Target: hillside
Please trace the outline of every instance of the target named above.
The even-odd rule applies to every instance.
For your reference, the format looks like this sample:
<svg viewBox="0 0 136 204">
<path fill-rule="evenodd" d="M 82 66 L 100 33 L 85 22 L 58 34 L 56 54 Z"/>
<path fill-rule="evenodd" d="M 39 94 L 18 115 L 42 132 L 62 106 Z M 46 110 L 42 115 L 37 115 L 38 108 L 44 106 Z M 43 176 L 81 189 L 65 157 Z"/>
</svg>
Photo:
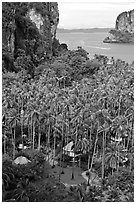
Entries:
<svg viewBox="0 0 136 204">
<path fill-rule="evenodd" d="M 56 39 L 56 32 L 57 26 L 59 22 L 59 17 L 58 4 L 53 2 L 50 3 L 46 2 L 39 3 L 25 2 L 15 2 L 17 3 L 9 2 L 3 2 L 2 7 L 2 26 L 3 60 L 4 66 L 6 70 L 18 72 L 20 70 L 19 66 L 20 57 L 25 57 L 25 61 L 29 61 L 31 72 L 28 69 L 28 73 L 33 75 L 34 69 L 37 65 L 43 58 L 50 59 L 55 53 L 54 44 L 57 43 L 59 44 Z"/>
<path fill-rule="evenodd" d="M 57 31 L 57 33 L 77 33 L 75 32 L 80 33 L 80 32 L 84 33 L 88 33 L 103 32 L 107 32 L 111 29 L 109 28 L 95 28 L 81 29 L 68 29 L 58 28 Z"/>
</svg>

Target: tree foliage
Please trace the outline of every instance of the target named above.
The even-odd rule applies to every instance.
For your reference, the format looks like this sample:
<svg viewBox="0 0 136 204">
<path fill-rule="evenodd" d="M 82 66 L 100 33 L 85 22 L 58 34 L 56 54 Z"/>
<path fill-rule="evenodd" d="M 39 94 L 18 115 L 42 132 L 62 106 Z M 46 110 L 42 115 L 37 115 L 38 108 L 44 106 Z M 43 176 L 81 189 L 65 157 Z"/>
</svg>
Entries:
<svg viewBox="0 0 136 204">
<path fill-rule="evenodd" d="M 2 102 L 2 109 L 5 122 L 3 125 L 3 145 L 5 151 L 11 156 L 14 150 L 22 139 L 22 135 L 26 134 L 26 143 L 30 143 L 33 148 L 41 149 L 41 143 L 46 148 L 45 153 L 48 148 L 54 149 L 54 158 L 56 150 L 61 149 L 70 141 L 75 141 L 75 152 L 83 153 L 86 159 L 81 159 L 81 168 L 83 163 L 85 163 L 85 169 L 91 165 L 91 169 L 95 169 L 98 175 L 103 177 L 103 182 L 107 182 L 105 191 L 91 187 L 88 197 L 78 194 L 79 190 L 72 192 L 72 198 L 66 196 L 67 200 L 77 201 L 81 200 L 92 201 L 112 201 L 133 201 L 133 180 L 132 178 L 134 169 L 133 160 L 134 135 L 133 131 L 134 127 L 134 114 L 133 110 L 134 100 L 133 90 L 134 86 L 134 64 L 129 65 L 120 60 L 115 61 L 110 65 L 107 64 L 107 57 L 95 55 L 94 59 L 89 59 L 85 50 L 79 47 L 77 50 L 65 50 L 65 52 L 59 54 L 49 62 L 44 59 L 40 62 L 39 57 L 35 58 L 35 62 L 33 62 L 32 57 L 26 54 L 21 48 L 14 63 L 17 73 L 4 71 L 3 75 Z M 16 192 L 20 197 L 14 198 L 20 201 L 23 197 L 27 200 L 29 197 L 29 201 L 34 201 L 30 196 L 27 196 L 28 189 L 22 192 L 26 193 L 20 195 L 22 186 L 28 187 L 27 180 L 25 184 L 20 184 Z M 50 195 L 52 183 L 48 190 L 44 185 L 43 194 L 38 189 L 38 195 L 42 195 L 46 192 L 47 193 L 43 200 L 52 201 Z M 127 187 L 127 192 L 123 189 L 125 181 L 120 185 L 123 176 L 126 177 L 130 172 L 131 185 Z M 7 183 L 13 176 L 8 174 L 4 176 L 4 188 L 8 188 Z M 59 187 L 54 191 L 57 200 L 65 200 L 63 195 L 57 195 Z M 121 173 L 120 167 L 126 168 L 127 172 L 125 175 Z M 116 183 L 120 189 L 117 193 L 117 187 L 110 181 L 116 179 Z M 16 127 L 11 124 L 16 117 Z M 35 192 L 32 185 L 29 190 Z M 37 113 L 36 120 L 32 117 Z M 36 201 L 42 200 L 39 196 Z M 112 190 L 108 189 L 109 184 Z M 100 195 L 96 195 L 97 190 Z M 6 124 L 7 129 L 4 128 Z M 118 176 L 115 178 L 116 173 Z"/>
</svg>

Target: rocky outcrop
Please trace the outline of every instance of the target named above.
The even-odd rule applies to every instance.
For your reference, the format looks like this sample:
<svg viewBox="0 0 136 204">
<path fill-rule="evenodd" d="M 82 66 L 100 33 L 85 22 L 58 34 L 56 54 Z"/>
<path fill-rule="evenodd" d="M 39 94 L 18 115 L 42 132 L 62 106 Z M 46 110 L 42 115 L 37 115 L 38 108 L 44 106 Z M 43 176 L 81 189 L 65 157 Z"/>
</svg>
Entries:
<svg viewBox="0 0 136 204">
<path fill-rule="evenodd" d="M 24 50 L 26 54 L 30 53 L 30 48 L 34 50 L 34 54 L 36 54 L 42 56 L 48 55 L 52 56 L 52 46 L 53 42 L 56 37 L 56 31 L 59 20 L 59 18 L 58 3 L 54 2 L 17 2 L 15 3 L 3 2 L 2 7 L 2 24 L 3 44 L 12 55 L 16 57 L 17 53 L 19 49 L 23 49 Z"/>
<path fill-rule="evenodd" d="M 109 31 L 109 36 L 106 38 L 105 38 L 103 42 L 106 43 L 133 43 L 134 41 L 134 10 L 131 10 L 131 11 L 120 13 L 122 14 L 119 14 L 116 20 L 115 27 L 115 29 Z"/>
<path fill-rule="evenodd" d="M 120 31 L 124 31 L 124 32 L 126 31 L 130 33 L 134 33 L 134 10 L 132 10 L 130 11 L 121 13 L 117 18 L 116 21 L 115 29 Z"/>
</svg>

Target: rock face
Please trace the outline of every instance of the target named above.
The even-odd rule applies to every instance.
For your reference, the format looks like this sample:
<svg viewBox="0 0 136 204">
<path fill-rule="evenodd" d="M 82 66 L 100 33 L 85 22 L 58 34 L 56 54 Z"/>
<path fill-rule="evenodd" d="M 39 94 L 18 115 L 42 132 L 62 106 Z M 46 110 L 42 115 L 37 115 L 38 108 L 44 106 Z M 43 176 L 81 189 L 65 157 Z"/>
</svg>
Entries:
<svg viewBox="0 0 136 204">
<path fill-rule="evenodd" d="M 131 33 L 134 33 L 134 10 L 132 10 L 130 11 L 121 13 L 117 18 L 115 28 L 117 29 L 115 30 L 123 31 L 127 31 Z"/>
<path fill-rule="evenodd" d="M 115 29 L 109 31 L 109 35 L 106 39 L 105 38 L 103 42 L 106 43 L 133 43 L 134 41 L 134 10 L 131 10 L 131 11 L 120 13 L 122 14 L 119 14 L 116 20 L 115 27 Z"/>
<path fill-rule="evenodd" d="M 7 2 L 3 2 L 2 7 L 2 30 L 3 44 L 11 54 L 12 54 L 15 58 L 19 49 L 23 49 L 25 51 L 26 55 L 30 52 L 30 48 L 34 50 L 34 54 L 41 56 L 49 55 L 50 57 L 52 54 L 52 45 L 56 36 L 56 31 L 59 20 L 59 18 L 58 3 L 54 2 L 19 2 L 13 3 Z"/>
</svg>

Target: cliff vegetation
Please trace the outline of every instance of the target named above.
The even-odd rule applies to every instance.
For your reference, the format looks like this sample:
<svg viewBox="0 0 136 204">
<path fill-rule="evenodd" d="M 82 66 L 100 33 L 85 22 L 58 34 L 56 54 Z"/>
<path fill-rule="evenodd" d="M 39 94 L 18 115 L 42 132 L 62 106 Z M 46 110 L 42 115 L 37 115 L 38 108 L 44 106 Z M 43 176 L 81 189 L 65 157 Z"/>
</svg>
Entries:
<svg viewBox="0 0 136 204">
<path fill-rule="evenodd" d="M 28 2 L 30 3 L 24 2 L 15 2 L 17 3 L 9 2 L 3 2 L 2 7 L 2 37 L 3 47 L 2 45 L 3 51 L 3 63 L 4 67 L 2 68 L 9 71 L 13 71 L 17 72 L 21 70 L 21 65 L 32 76 L 34 75 L 34 71 L 36 66 L 44 59 L 48 60 L 52 58 L 51 57 L 57 53 L 57 46 L 59 46 L 59 42 L 56 39 L 56 31 L 59 20 L 58 4 L 54 2 L 50 3 L 51 2 L 36 3 Z M 56 45 L 56 51 L 54 50 Z"/>
</svg>

